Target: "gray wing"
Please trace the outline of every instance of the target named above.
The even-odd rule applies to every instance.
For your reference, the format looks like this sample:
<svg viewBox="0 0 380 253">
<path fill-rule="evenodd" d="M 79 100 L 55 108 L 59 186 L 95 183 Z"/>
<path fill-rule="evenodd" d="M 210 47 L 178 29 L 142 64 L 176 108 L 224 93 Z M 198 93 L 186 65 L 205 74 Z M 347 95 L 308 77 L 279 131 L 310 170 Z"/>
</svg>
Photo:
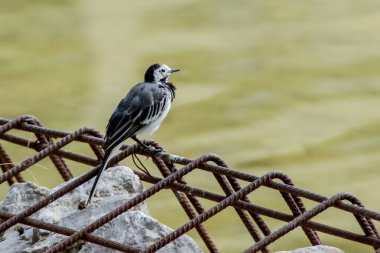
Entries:
<svg viewBox="0 0 380 253">
<path fill-rule="evenodd" d="M 163 86 L 149 83 L 140 83 L 132 88 L 125 98 L 121 101 L 109 120 L 107 127 L 105 145 L 102 147 L 106 150 L 111 149 L 133 135 L 139 130 L 146 125 L 157 119 L 164 109 L 170 95 Z"/>
</svg>

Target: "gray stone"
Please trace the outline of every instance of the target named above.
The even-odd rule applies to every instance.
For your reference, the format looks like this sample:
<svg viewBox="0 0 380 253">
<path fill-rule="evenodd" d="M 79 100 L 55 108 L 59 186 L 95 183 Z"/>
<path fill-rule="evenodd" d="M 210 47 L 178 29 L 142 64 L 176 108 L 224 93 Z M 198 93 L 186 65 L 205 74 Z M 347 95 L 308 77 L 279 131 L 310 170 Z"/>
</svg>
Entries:
<svg viewBox="0 0 380 253">
<path fill-rule="evenodd" d="M 90 190 L 94 179 L 86 183 L 47 206 L 32 216 L 33 218 L 77 230 L 87 225 L 113 209 L 119 206 L 143 191 L 142 185 L 138 177 L 128 168 L 119 166 L 106 170 L 99 181 L 92 203 L 86 209 L 78 210 L 78 204 L 87 199 Z M 94 234 L 106 238 L 140 249 L 145 248 L 173 231 L 169 228 L 148 215 L 147 204 L 143 202 L 105 225 L 94 231 Z M 0 252 L 5 253 L 32 253 L 42 252 L 67 237 L 42 230 L 37 230 L 27 226 L 21 225 L 24 229 L 23 235 L 17 232 L 16 226 L 6 231 L 4 241 L 0 243 Z M 9 212 L 17 213 L 24 208 L 29 207 L 48 194 L 58 190 L 69 182 L 66 182 L 48 192 L 48 190 L 29 183 L 23 184 L 14 184 L 2 203 L 0 203 L 0 209 Z M 203 252 L 191 238 L 185 235 L 158 251 L 162 253 L 170 252 Z M 66 251 L 85 253 L 118 252 L 90 243 L 79 242 Z"/>
<path fill-rule="evenodd" d="M 91 203 L 86 209 L 78 210 L 78 206 L 81 201 L 87 201 L 88 196 L 92 185 L 95 179 L 94 178 L 88 182 L 83 184 L 64 196 L 55 201 L 45 208 L 32 216 L 35 218 L 50 223 L 64 225 L 66 220 L 72 220 L 72 225 L 79 229 L 80 224 L 85 225 L 93 221 L 102 215 L 119 206 L 143 191 L 143 187 L 138 177 L 129 168 L 121 166 L 110 168 L 103 173 L 101 179 L 98 183 L 94 196 Z M 144 202 L 131 209 L 132 212 L 138 210 L 148 214 L 148 209 L 146 203 Z M 72 179 L 51 190 L 52 193 L 60 189 L 75 179 Z M 88 219 L 84 224 L 81 215 L 85 214 Z"/>
<path fill-rule="evenodd" d="M 35 183 L 29 182 L 25 183 L 18 183 L 11 186 L 7 194 L 4 199 L 0 204 L 0 210 L 6 212 L 15 214 L 26 208 L 27 208 L 33 205 L 49 194 L 49 189 L 43 187 L 37 186 Z M 5 240 L 0 243 L 0 252 L 5 253 L 9 253 L 22 252 L 23 249 L 28 247 L 33 238 L 33 228 L 20 224 L 7 230 L 2 237 Z"/>
<path fill-rule="evenodd" d="M 41 187 L 32 182 L 28 182 L 24 183 L 13 184 L 4 199 L 0 204 L 0 210 L 3 211 L 15 214 L 26 208 L 31 206 L 35 204 L 43 198 L 49 194 L 49 188 Z"/>
<path fill-rule="evenodd" d="M 344 251 L 340 249 L 333 247 L 322 245 L 316 245 L 318 246 L 314 246 L 303 248 L 301 248 L 289 251 L 279 251 L 275 253 L 344 253 Z"/>
</svg>

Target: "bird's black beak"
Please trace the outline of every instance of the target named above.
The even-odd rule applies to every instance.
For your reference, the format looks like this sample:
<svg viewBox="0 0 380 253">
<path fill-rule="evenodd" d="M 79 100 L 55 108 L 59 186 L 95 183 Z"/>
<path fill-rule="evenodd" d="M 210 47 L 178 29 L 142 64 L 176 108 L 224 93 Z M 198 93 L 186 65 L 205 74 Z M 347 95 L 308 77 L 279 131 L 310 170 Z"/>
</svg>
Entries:
<svg viewBox="0 0 380 253">
<path fill-rule="evenodd" d="M 171 69 L 170 72 L 172 73 L 180 71 L 180 69 Z"/>
</svg>

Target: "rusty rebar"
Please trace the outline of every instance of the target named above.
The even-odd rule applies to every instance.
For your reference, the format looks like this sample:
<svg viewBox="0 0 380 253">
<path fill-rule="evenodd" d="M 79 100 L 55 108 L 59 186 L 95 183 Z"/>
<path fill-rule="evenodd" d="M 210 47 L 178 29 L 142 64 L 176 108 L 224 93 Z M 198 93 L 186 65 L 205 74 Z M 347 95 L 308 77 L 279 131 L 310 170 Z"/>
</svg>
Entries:
<svg viewBox="0 0 380 253">
<path fill-rule="evenodd" d="M 27 159 L 18 165 L 17 165 L 13 168 L 5 172 L 4 174 L 0 175 L 0 183 L 1 183 L 28 168 L 37 162 L 41 160 L 55 151 L 70 143 L 80 136 L 85 134 L 85 133 L 93 131 L 94 130 L 86 127 L 84 127 L 75 131 L 69 135 L 68 135 L 59 141 L 51 145 L 49 145 L 45 148 L 32 157 Z"/>
<path fill-rule="evenodd" d="M 75 233 L 76 230 L 69 228 L 63 227 L 45 222 L 37 220 L 30 218 L 24 218 L 20 223 L 37 228 L 46 230 L 51 232 L 69 236 Z M 85 239 L 89 242 L 108 248 L 116 250 L 123 252 L 132 253 L 137 253 L 138 250 L 132 247 L 128 247 L 120 243 L 113 241 L 94 235 L 90 234 L 86 234 Z M 6 212 L 0 211 L 0 219 L 10 219 L 15 216 Z"/>
<path fill-rule="evenodd" d="M 66 181 L 70 180 L 73 176 L 70 170 L 68 169 L 67 165 L 61 156 L 52 153 L 48 156 L 52 162 L 57 169 L 62 178 Z M 37 151 L 41 151 L 49 146 L 53 144 L 51 138 L 41 134 L 36 134 L 37 140 L 37 145 L 35 145 L 36 152 Z"/>
<path fill-rule="evenodd" d="M 56 154 L 64 158 L 80 163 L 92 166 L 96 166 L 99 164 L 100 160 L 98 159 L 94 159 L 87 156 L 74 153 L 63 149 L 60 149 L 55 151 Z M 15 136 L 10 135 L 5 133 L 6 134 L 0 135 L 0 139 L 25 147 L 33 149 L 36 149 L 37 143 L 35 142 L 31 142 L 28 140 Z"/>
<path fill-rule="evenodd" d="M 191 219 L 197 216 L 190 203 L 196 206 L 196 209 L 203 212 L 203 208 L 197 200 L 191 196 L 190 196 L 190 200 L 185 197 L 189 197 L 186 193 L 179 192 L 172 190 L 175 196 L 187 215 Z M 216 245 L 212 240 L 204 226 L 201 224 L 197 226 L 196 225 L 196 229 L 201 238 L 210 252 L 215 253 L 219 252 Z M 163 160 L 157 157 L 153 157 L 154 162 L 164 177 L 168 177 L 174 170 L 171 171 Z M 179 179 L 180 183 L 187 184 L 183 179 Z"/>
<path fill-rule="evenodd" d="M 292 194 L 311 200 L 319 202 L 322 202 L 327 199 L 325 196 L 300 189 L 296 187 L 279 183 L 270 180 L 266 186 L 273 189 Z M 213 171 L 228 176 L 245 181 L 250 182 L 258 178 L 257 176 L 244 173 L 230 168 L 226 169 L 221 166 L 209 164 L 201 164 L 200 168 L 211 172 Z M 13 124 L 14 128 L 34 133 L 42 133 L 52 137 L 57 137 L 62 138 L 72 133 L 69 132 L 57 130 L 25 124 L 19 125 Z M 367 209 L 338 202 L 336 207 L 345 211 L 361 214 L 376 220 L 380 222 L 380 214 L 376 212 Z M 172 154 L 162 153 L 159 156 L 165 161 L 173 162 L 181 165 L 185 165 L 191 162 L 191 159 Z M 102 145 L 104 141 L 103 139 L 86 135 L 78 137 L 77 141 L 98 145 Z M 0 124 L 6 124 L 11 122 L 12 120 L 0 118 Z M 147 153 L 140 150 L 136 152 L 145 155 L 150 155 Z M 0 138 L 4 139 L 1 133 L 1 126 L 0 129 Z M 130 145 L 124 145 L 122 148 L 128 147 Z M 149 144 L 151 142 L 147 141 L 145 142 Z"/>
<path fill-rule="evenodd" d="M 324 196 L 316 193 L 315 193 L 304 190 L 291 185 L 278 183 L 274 181 L 269 181 L 264 185 L 270 188 L 283 192 L 289 193 L 294 195 L 318 202 L 322 202 L 328 198 Z M 231 177 L 245 181 L 251 182 L 259 178 L 259 177 L 228 168 L 228 169 L 221 166 L 214 165 L 210 164 L 201 164 L 199 168 L 211 172 L 213 172 Z M 349 205 L 339 202 L 334 206 L 345 211 L 365 216 L 375 220 L 380 221 L 380 213 L 357 206 L 353 205 Z M 162 154 L 161 158 L 164 160 L 168 160 L 178 164 L 187 164 L 193 160 L 175 155 L 167 154 Z"/>
<path fill-rule="evenodd" d="M 330 206 L 353 214 L 365 235 L 354 233 L 311 221 L 317 213 L 310 214 L 311 210 L 326 204 L 331 198 L 297 188 L 286 175 L 280 172 L 272 172 L 260 177 L 234 170 L 228 167 L 220 157 L 212 154 L 206 154 L 194 160 L 162 152 L 153 155 L 136 145 L 123 145 L 121 153 L 111 161 L 111 165 L 121 160 L 133 153 L 145 155 L 161 161 L 165 174 L 163 179 L 145 175 L 135 172 L 141 179 L 154 185 L 133 199 L 106 214 L 93 223 L 79 231 L 68 234 L 68 238 L 49 250 L 56 253 L 58 247 L 68 246 L 80 238 L 90 242 L 92 231 L 152 195 L 165 188 L 171 188 L 175 195 L 189 217 L 190 221 L 146 249 L 144 252 L 153 252 L 161 248 L 192 228 L 201 228 L 198 232 L 211 252 L 218 252 L 206 230 L 203 226 L 203 222 L 229 206 L 234 207 L 242 221 L 257 243 L 247 249 L 248 252 L 267 251 L 266 246 L 294 228 L 287 225 L 294 223 L 296 227 L 300 226 L 312 244 L 319 244 L 317 231 L 373 246 L 377 251 L 380 246 L 379 235 L 372 220 L 380 221 L 380 213 L 366 209 L 355 196 L 347 194 L 343 199 L 350 201 L 350 205 L 344 203 L 340 200 L 332 201 Z M 4 119 L 0 118 L 0 139 L 39 151 L 33 156 L 15 166 L 2 167 L 4 172 L 0 177 L 0 183 L 22 177 L 20 173 L 45 157 L 57 157 L 52 159 L 53 163 L 61 174 L 61 169 L 66 170 L 71 173 L 65 164 L 63 158 L 96 167 L 102 159 L 103 153 L 100 147 L 104 141 L 98 132 L 90 128 L 82 128 L 73 133 L 46 128 L 34 117 L 29 115 L 23 115 L 13 120 Z M 18 214 L 7 218 L 0 215 L 5 222 L 0 225 L 0 232 L 20 222 L 31 219 L 27 217 L 96 175 L 94 169 L 71 182 L 60 190 L 48 196 L 35 205 L 22 211 Z M 246 195 L 261 185 L 279 191 L 288 205 L 293 215 L 286 214 L 253 204 Z M 190 186 L 181 178 L 195 169 L 200 169 L 212 173 L 227 195 L 223 196 Z M 88 144 L 94 153 L 96 159 L 62 149 L 73 140 Z M 259 214 L 287 222 L 285 226 L 272 233 Z M 16 129 L 36 134 L 37 141 L 26 140 L 13 134 L 12 129 Z M 197 197 L 217 202 L 215 206 L 208 210 L 204 210 Z M 321 203 L 314 208 L 307 211 L 302 202 L 301 197 Z M 265 236 L 262 240 L 252 222 L 248 218 L 247 211 Z M 6 158 L 7 153 L 0 150 L 0 162 L 11 164 L 11 160 Z M 248 186 L 241 188 L 237 180 L 249 182 Z M 152 141 L 144 141 L 145 144 L 156 146 L 160 144 Z M 51 142 L 51 138 L 62 138 L 55 143 Z M 177 171 L 174 164 L 185 166 Z M 272 180 L 277 177 L 284 183 L 279 183 Z M 66 181 L 70 174 L 62 175 Z M 126 250 L 125 245 L 119 245 L 122 250 Z M 207 163 L 210 161 L 216 164 Z"/>
<path fill-rule="evenodd" d="M 5 151 L 3 147 L 0 142 L 0 166 L 3 173 L 4 173 L 12 168 L 13 163 L 6 151 Z M 13 178 L 8 178 L 7 181 L 9 186 L 13 185 L 14 181 Z"/>
<path fill-rule="evenodd" d="M 294 216 L 298 216 L 307 210 L 306 209 L 302 201 L 298 196 L 283 192 L 280 191 L 281 194 L 286 203 L 293 214 Z M 302 228 L 302 229 L 312 245 L 317 245 L 321 244 L 319 237 L 317 233 L 311 229 L 303 227 Z M 287 175 L 284 174 L 283 173 L 279 179 L 285 184 L 289 185 L 294 186 L 293 182 L 292 181 Z"/>
<path fill-rule="evenodd" d="M 5 120 L 4 124 L 1 126 L 0 127 L 0 135 L 1 135 L 10 130 L 13 128 L 15 128 L 20 124 L 23 122 L 32 121 L 36 119 L 34 116 L 30 115 L 22 115 L 12 120 Z"/>
<path fill-rule="evenodd" d="M 206 154 L 195 160 L 154 185 L 135 197 L 131 199 L 119 207 L 111 211 L 93 222 L 86 227 L 80 230 L 68 238 L 49 249 L 46 253 L 53 253 L 58 252 L 82 238 L 85 233 L 90 233 L 101 226 L 110 221 L 131 208 L 165 188 L 172 183 L 190 172 L 199 166 L 199 164 L 208 161 L 220 158 L 213 154 Z"/>
<path fill-rule="evenodd" d="M 271 230 L 260 216 L 260 215 L 256 213 L 249 210 L 247 210 L 249 214 L 250 214 L 252 218 L 258 226 L 264 235 L 268 235 L 271 234 Z M 240 185 L 235 178 L 227 177 L 227 178 L 231 185 L 235 192 L 236 191 L 241 190 L 241 186 Z M 245 202 L 250 203 L 252 203 L 246 195 L 242 200 Z"/>
<path fill-rule="evenodd" d="M 309 220 L 328 208 L 332 206 L 337 202 L 342 201 L 340 200 L 355 198 L 354 196 L 348 193 L 339 193 L 327 199 L 313 208 L 299 216 L 294 219 L 276 231 L 269 235 L 246 250 L 245 253 L 253 253 L 259 251 L 263 247 L 269 244 L 277 239 L 293 230 L 301 224 L 308 220 Z M 375 247 L 379 248 L 380 244 L 376 243 Z"/>
<path fill-rule="evenodd" d="M 4 118 L 0 118 L 0 136 L 8 131 L 12 128 L 36 134 L 43 134 L 50 137 L 57 138 L 63 138 L 73 133 L 67 131 L 57 130 L 31 124 L 28 124 L 29 121 L 35 119 L 35 117 L 30 115 L 23 115 L 13 120 L 6 119 Z M 103 138 L 98 138 L 102 136 L 99 132 L 94 129 L 90 128 L 92 131 L 90 135 L 85 135 L 79 136 L 76 141 L 91 144 L 102 146 L 104 142 Z"/>
<path fill-rule="evenodd" d="M 258 231 L 253 223 L 249 218 L 246 212 L 243 210 L 239 208 L 234 207 L 235 210 L 238 215 L 249 233 L 254 240 L 256 242 L 261 240 L 261 237 Z M 213 173 L 214 176 L 224 192 L 225 192 L 226 196 L 229 196 L 235 193 L 233 189 L 227 182 L 226 178 L 216 173 Z M 266 253 L 271 252 L 265 246 L 262 250 L 263 253 Z M 224 166 L 224 164 L 220 164 L 218 165 Z"/>
<path fill-rule="evenodd" d="M 301 225 L 327 234 L 339 237 L 349 240 L 364 244 L 373 246 L 380 243 L 380 239 L 375 238 L 357 234 L 333 227 L 315 222 L 311 221 L 306 221 Z M 274 219 L 283 221 L 288 222 L 294 219 L 294 216 L 260 206 L 240 200 L 235 203 L 231 205 L 245 210 L 254 212 Z M 168 187 L 196 196 L 213 201 L 218 202 L 222 201 L 226 197 L 221 195 L 185 185 L 178 183 L 174 183 L 168 186 Z M 145 181 L 153 183 L 159 182 L 161 179 L 153 177 L 149 177 L 139 172 L 134 172 L 139 175 L 139 177 Z"/>
<path fill-rule="evenodd" d="M 67 165 L 63 159 L 59 156 L 53 153 L 52 153 L 48 155 L 50 159 L 58 171 L 62 178 L 66 181 L 74 177 L 71 172 L 68 168 Z M 40 151 L 48 146 L 53 144 L 53 142 L 51 138 L 45 134 L 35 133 L 34 135 L 36 136 L 37 140 L 35 147 L 36 151 Z M 24 121 L 23 123 L 26 123 L 30 125 L 34 125 L 39 127 L 43 127 L 42 123 L 36 118 L 33 117 Z"/>
<path fill-rule="evenodd" d="M 68 183 L 64 186 L 41 200 L 34 205 L 24 210 L 18 214 L 0 224 L 0 233 L 4 231 L 12 226 L 16 224 L 21 220 L 27 217 L 41 209 L 64 195 L 79 186 L 86 182 L 96 175 L 97 171 L 97 167 L 92 170 L 80 176 Z M 114 163 L 119 161 L 123 158 L 130 155 L 136 150 L 136 146 L 132 146 L 125 150 L 110 161 L 110 165 L 114 164 Z"/>
<path fill-rule="evenodd" d="M 229 206 L 242 198 L 248 194 L 261 186 L 272 178 L 281 176 L 282 172 L 277 171 L 273 171 L 268 173 L 249 184 L 240 190 L 227 197 L 216 205 L 205 212 L 199 215 L 168 235 L 164 237 L 160 240 L 156 242 L 143 251 L 145 253 L 152 252 L 156 251 L 166 245 L 168 241 L 172 241 L 187 232 L 194 227 L 194 226 L 203 222 L 215 215 Z"/>
</svg>

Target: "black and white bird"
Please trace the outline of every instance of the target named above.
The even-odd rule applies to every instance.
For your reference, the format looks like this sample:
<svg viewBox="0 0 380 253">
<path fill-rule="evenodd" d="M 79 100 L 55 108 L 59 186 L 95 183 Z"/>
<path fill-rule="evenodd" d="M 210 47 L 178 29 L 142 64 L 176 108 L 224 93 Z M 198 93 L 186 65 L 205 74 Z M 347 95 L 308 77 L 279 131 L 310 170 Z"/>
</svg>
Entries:
<svg viewBox="0 0 380 253">
<path fill-rule="evenodd" d="M 167 81 L 172 73 L 179 71 L 179 69 L 173 69 L 164 64 L 152 64 L 145 73 L 144 82 L 135 85 L 121 101 L 111 116 L 107 126 L 104 146 L 105 154 L 102 163 L 98 169 L 97 175 L 93 184 L 86 206 L 89 204 L 94 193 L 98 181 L 102 173 L 107 166 L 111 158 L 115 156 L 125 140 L 131 138 L 148 150 L 152 152 L 158 151 L 142 143 L 136 136 L 142 134 L 152 133 L 158 129 L 161 123 L 168 113 L 175 95 L 175 86 Z"/>
</svg>

